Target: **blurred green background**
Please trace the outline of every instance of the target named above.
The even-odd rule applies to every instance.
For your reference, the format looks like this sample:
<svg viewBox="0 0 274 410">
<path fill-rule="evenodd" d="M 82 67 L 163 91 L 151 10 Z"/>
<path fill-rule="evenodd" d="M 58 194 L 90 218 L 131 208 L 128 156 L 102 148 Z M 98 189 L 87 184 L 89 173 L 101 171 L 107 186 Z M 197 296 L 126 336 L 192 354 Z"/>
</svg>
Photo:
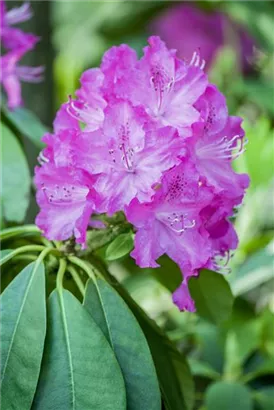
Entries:
<svg viewBox="0 0 274 410">
<path fill-rule="evenodd" d="M 219 296 L 210 287 L 210 280 L 205 280 L 199 294 L 198 314 L 180 313 L 171 301 L 170 294 L 181 280 L 176 265 L 162 257 L 162 267 L 156 270 L 148 269 L 140 271 L 129 257 L 112 263 L 109 268 L 123 283 L 132 295 L 169 335 L 187 355 L 195 380 L 195 393 L 191 398 L 195 409 L 220 410 L 247 410 L 251 409 L 270 410 L 274 408 L 274 274 L 273 270 L 274 194 L 273 164 L 274 160 L 273 122 L 274 114 L 274 3 L 266 1 L 213 1 L 195 2 L 196 7 L 211 13 L 217 10 L 227 14 L 234 21 L 242 24 L 254 40 L 254 52 L 248 72 L 244 74 L 238 69 L 236 49 L 229 44 L 219 49 L 210 68 L 209 77 L 226 95 L 231 115 L 243 116 L 248 143 L 246 153 L 234 162 L 237 172 L 249 172 L 251 179 L 251 186 L 235 218 L 235 223 L 240 241 L 239 248 L 229 263 L 231 272 L 227 277 L 235 298 L 231 317 L 223 319 L 220 312 L 214 312 L 214 299 Z M 25 63 L 45 66 L 45 81 L 38 85 L 24 84 L 23 93 L 26 108 L 34 112 L 49 129 L 57 109 L 78 86 L 79 78 L 83 70 L 99 65 L 103 54 L 112 45 L 126 43 L 135 48 L 140 56 L 148 35 L 152 33 L 151 24 L 157 16 L 181 2 L 135 1 L 76 1 L 31 1 L 34 14 L 33 19 L 22 25 L 23 29 L 41 36 L 41 41 L 34 52 L 26 56 Z M 30 146 L 26 140 L 30 166 L 32 168 L 36 162 L 38 150 Z M 27 215 L 27 222 L 33 222 L 36 212 L 34 199 Z M 22 2 L 8 2 L 9 9 Z"/>
</svg>

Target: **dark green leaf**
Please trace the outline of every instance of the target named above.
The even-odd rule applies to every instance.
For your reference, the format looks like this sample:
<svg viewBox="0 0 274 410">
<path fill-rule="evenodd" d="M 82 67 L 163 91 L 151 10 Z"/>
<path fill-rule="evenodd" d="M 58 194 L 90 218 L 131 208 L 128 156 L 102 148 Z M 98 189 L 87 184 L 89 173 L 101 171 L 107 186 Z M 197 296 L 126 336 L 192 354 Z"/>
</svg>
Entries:
<svg viewBox="0 0 274 410">
<path fill-rule="evenodd" d="M 255 80 L 246 79 L 244 83 L 244 90 L 246 94 L 247 99 L 249 99 L 259 105 L 262 109 L 267 110 L 274 116 L 274 107 L 273 100 L 274 88 L 271 82 L 265 83 L 257 79 Z"/>
<path fill-rule="evenodd" d="M 244 300 L 237 298 L 235 298 L 232 314 L 229 320 L 223 325 L 222 331 L 230 334 L 230 338 L 234 339 L 234 346 L 237 352 L 235 352 L 234 356 L 238 355 L 237 356 L 240 364 L 242 365 L 251 354 L 256 351 L 259 347 L 261 330 L 262 326 L 259 320 L 255 317 L 255 313 L 251 305 Z"/>
<path fill-rule="evenodd" d="M 245 375 L 244 379 L 249 381 L 267 375 L 274 375 L 274 359 L 270 359 L 260 366 L 253 372 L 246 375 Z"/>
<path fill-rule="evenodd" d="M 204 362 L 194 359 L 189 359 L 188 361 L 191 371 L 193 375 L 207 378 L 212 379 L 214 380 L 219 378 L 220 374 L 213 369 L 208 363 Z"/>
<path fill-rule="evenodd" d="M 216 326 L 209 322 L 205 321 L 199 321 L 196 327 L 196 336 L 198 344 L 199 350 L 199 356 L 203 362 L 208 363 L 213 369 L 219 373 L 223 372 L 224 354 L 224 347 L 222 343 L 219 330 Z"/>
<path fill-rule="evenodd" d="M 89 280 L 86 290 L 84 305 L 111 344 L 120 366 L 125 380 L 127 396 L 127 410 L 138 410 L 147 409 L 154 410 L 161 408 L 161 400 L 156 373 L 154 366 L 146 340 L 135 318 L 123 300 L 109 284 L 99 278 L 94 285 L 93 280 Z"/>
<path fill-rule="evenodd" d="M 131 233 L 125 233 L 120 235 L 107 247 L 106 254 L 106 259 L 110 261 L 118 259 L 126 255 L 133 249 L 134 245 L 133 238 L 133 234 Z"/>
<path fill-rule="evenodd" d="M 49 312 L 48 329 L 41 373 L 34 401 L 33 408 L 42 410 L 53 409 L 63 410 L 77 409 L 126 410 L 126 399 L 124 381 L 120 369 L 113 352 L 100 329 L 77 299 L 68 290 L 59 291 L 55 290 L 49 297 Z"/>
<path fill-rule="evenodd" d="M 33 113 L 25 108 L 20 107 L 15 109 L 11 111 L 5 108 L 4 111 L 5 115 L 14 126 L 20 133 L 28 138 L 40 149 L 44 147 L 44 145 L 41 139 L 44 134 L 49 131 L 47 129 Z"/>
<path fill-rule="evenodd" d="M 2 324 L 1 333 L 1 405 L 3 409 L 12 409 L 29 410 L 32 402 L 38 380 L 43 351 L 46 328 L 45 286 L 44 267 L 42 263 L 35 262 L 28 265 L 11 283 L 5 290 L 1 296 L 1 320 Z"/>
<path fill-rule="evenodd" d="M 189 367 L 183 355 L 181 355 L 175 346 L 160 329 L 145 313 L 131 297 L 128 293 L 108 271 L 97 261 L 94 260 L 91 262 L 96 264 L 110 284 L 114 287 L 129 307 L 139 323 L 144 333 L 148 343 L 154 362 L 166 410 L 185 410 L 192 409 L 194 401 L 194 386 L 192 377 L 190 373 Z"/>
<path fill-rule="evenodd" d="M 233 297 L 228 283 L 222 275 L 209 270 L 202 270 L 198 278 L 194 277 L 190 279 L 189 284 L 190 292 L 195 302 L 197 313 L 202 317 L 216 324 L 220 323 L 227 319 L 231 314 L 233 303 Z"/>
<path fill-rule="evenodd" d="M 240 384 L 232 382 L 216 382 L 218 383 L 211 384 L 209 388 L 206 393 L 205 402 L 207 410 L 233 410 L 237 409 L 242 410 L 252 410 L 253 406 L 250 392 L 248 388 Z"/>
<path fill-rule="evenodd" d="M 28 165 L 24 154 L 19 142 L 9 128 L 1 123 L 2 143 L 2 179 L 1 200 L 3 208 L 3 218 L 8 221 L 20 222 L 24 219 L 29 203 L 29 194 L 31 182 Z"/>
<path fill-rule="evenodd" d="M 273 410 L 274 396 L 274 388 L 273 386 L 269 386 L 261 389 L 257 391 L 256 392 L 254 396 L 260 410 Z"/>
</svg>

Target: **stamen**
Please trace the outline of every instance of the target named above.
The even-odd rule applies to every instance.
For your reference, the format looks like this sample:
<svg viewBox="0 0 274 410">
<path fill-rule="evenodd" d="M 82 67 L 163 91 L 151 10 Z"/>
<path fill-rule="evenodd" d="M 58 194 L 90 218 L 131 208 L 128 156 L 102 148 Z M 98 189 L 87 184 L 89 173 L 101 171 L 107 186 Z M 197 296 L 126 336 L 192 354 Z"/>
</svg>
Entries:
<svg viewBox="0 0 274 410">
<path fill-rule="evenodd" d="M 39 154 L 38 159 L 39 164 L 42 165 L 45 163 L 48 163 L 49 161 L 49 160 L 43 153 L 43 152 L 42 150 Z"/>
<path fill-rule="evenodd" d="M 173 231 L 177 233 L 181 234 L 187 230 L 193 228 L 195 225 L 195 220 L 189 220 L 187 217 L 187 213 L 183 214 L 179 214 L 175 212 L 171 213 L 166 213 L 162 212 L 164 213 L 158 213 L 157 215 L 157 219 L 164 224 Z"/>
<path fill-rule="evenodd" d="M 154 89 L 156 93 L 157 97 L 157 108 L 159 114 L 161 112 L 160 111 L 164 109 L 167 102 L 167 97 L 172 90 L 175 82 L 174 78 L 169 76 L 166 72 L 162 66 L 157 65 L 152 67 L 151 72 L 152 75 L 150 79 L 150 82 Z"/>
<path fill-rule="evenodd" d="M 245 145 L 247 144 L 248 140 L 236 134 L 232 139 L 228 140 L 226 136 L 219 140 L 220 141 L 215 141 L 211 143 L 207 143 L 202 146 L 198 147 L 197 152 L 199 156 L 205 157 L 212 158 L 212 157 L 220 159 L 229 159 L 233 160 L 239 157 L 245 150 Z M 238 142 L 240 139 L 240 145 L 238 148 Z M 237 144 L 235 145 L 235 141 Z"/>
</svg>

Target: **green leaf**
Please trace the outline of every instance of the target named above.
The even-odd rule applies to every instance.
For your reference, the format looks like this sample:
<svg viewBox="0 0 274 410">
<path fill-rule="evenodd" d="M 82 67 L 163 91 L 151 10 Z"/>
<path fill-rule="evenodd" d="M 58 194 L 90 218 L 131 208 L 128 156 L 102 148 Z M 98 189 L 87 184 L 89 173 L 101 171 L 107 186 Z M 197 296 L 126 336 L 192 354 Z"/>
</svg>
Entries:
<svg viewBox="0 0 274 410">
<path fill-rule="evenodd" d="M 257 287 L 266 282 L 274 277 L 273 272 L 274 255 L 273 253 L 272 246 L 268 246 L 250 256 L 245 262 L 237 271 L 236 275 L 232 277 L 230 282 L 233 294 L 238 296 L 243 294 Z"/>
<path fill-rule="evenodd" d="M 207 410 L 233 410 L 237 409 L 244 410 L 252 410 L 253 406 L 250 392 L 248 388 L 242 385 L 237 383 L 227 382 L 218 382 L 210 385 L 206 393 L 205 402 Z"/>
<path fill-rule="evenodd" d="M 36 145 L 40 149 L 44 147 L 43 141 L 42 143 L 41 138 L 48 130 L 33 113 L 25 108 L 20 107 L 15 109 L 11 111 L 6 108 L 4 110 L 5 115 L 8 119 L 18 131 L 23 135 L 30 139 L 32 143 Z"/>
<path fill-rule="evenodd" d="M 253 372 L 246 375 L 245 374 L 244 380 L 249 382 L 250 381 L 263 376 L 268 375 L 274 375 L 274 359 L 270 359 L 260 366 Z"/>
<path fill-rule="evenodd" d="M 258 390 L 256 392 L 254 395 L 256 401 L 260 410 L 273 410 L 274 396 L 274 388 L 273 386 L 269 386 Z"/>
<path fill-rule="evenodd" d="M 257 80 L 246 79 L 244 82 L 244 90 L 246 95 L 246 99 L 250 100 L 254 102 L 262 108 L 269 111 L 271 115 L 274 115 L 274 107 L 273 100 L 274 88 L 271 82 L 267 83 L 256 79 Z"/>
<path fill-rule="evenodd" d="M 232 314 L 229 320 L 224 325 L 222 331 L 226 333 L 226 337 L 231 338 L 230 342 L 234 343 L 235 350 L 232 355 L 227 351 L 227 359 L 229 360 L 237 356 L 240 364 L 243 365 L 247 358 L 259 348 L 262 325 L 261 321 L 256 317 L 252 306 L 244 300 L 236 298 L 234 302 Z M 227 348 L 229 344 L 227 339 Z"/>
<path fill-rule="evenodd" d="M 233 303 L 233 297 L 228 283 L 222 275 L 209 270 L 202 270 L 198 278 L 194 277 L 190 279 L 189 284 L 190 293 L 195 302 L 197 313 L 202 317 L 214 323 L 218 324 L 227 319 L 231 314 Z"/>
<path fill-rule="evenodd" d="M 260 116 L 254 124 L 248 121 L 244 121 L 244 128 L 248 140 L 247 151 L 232 164 L 238 173 L 247 172 L 250 177 L 250 186 L 249 190 L 256 190 L 262 186 L 267 187 L 273 178 L 273 159 L 274 151 L 273 140 L 274 134 L 270 119 L 264 116 Z"/>
<path fill-rule="evenodd" d="M 43 351 L 46 328 L 45 283 L 44 268 L 43 264 L 34 262 L 30 264 L 22 271 L 18 275 L 5 290 L 1 296 L 1 320 L 2 324 L 1 335 L 1 404 L 3 409 L 12 409 L 29 410 L 32 402 L 38 380 Z"/>
<path fill-rule="evenodd" d="M 127 395 L 127 410 L 138 410 L 147 409 L 154 410 L 161 408 L 161 398 L 156 374 L 154 366 L 146 340 L 135 318 L 123 300 L 110 285 L 103 280 L 99 279 L 95 283 L 90 279 L 87 285 L 84 303 L 85 307 L 102 331 L 112 347 L 119 363 L 124 377 Z"/>
<path fill-rule="evenodd" d="M 13 249 L 3 249 L 5 250 L 0 250 L 0 265 L 2 265 L 2 260 L 5 260 L 8 255 L 10 255 L 11 252 L 13 252 Z"/>
<path fill-rule="evenodd" d="M 55 290 L 49 297 L 48 328 L 41 373 L 32 409 L 44 410 L 51 409 L 65 410 L 76 409 L 126 410 L 126 399 L 124 381 L 120 369 L 113 352 L 102 332 L 78 300 L 68 290 L 59 291 Z"/>
<path fill-rule="evenodd" d="M 266 354 L 274 359 L 274 337 L 273 330 L 274 314 L 272 310 L 271 312 L 270 307 L 264 311 L 261 317 L 262 327 L 261 344 L 261 348 Z"/>
<path fill-rule="evenodd" d="M 29 168 L 23 151 L 18 141 L 10 129 L 1 123 L 2 143 L 1 151 L 2 157 L 2 179 L 1 200 L 3 208 L 3 218 L 8 221 L 20 222 L 24 219 L 29 203 L 29 195 L 31 182 Z"/>
<path fill-rule="evenodd" d="M 197 324 L 195 332 L 198 346 L 198 354 L 202 361 L 208 363 L 213 369 L 219 373 L 222 373 L 223 369 L 224 359 L 224 349 L 219 330 L 216 326 L 209 322 L 205 321 L 199 320 Z"/>
<path fill-rule="evenodd" d="M 110 261 L 118 259 L 126 255 L 133 249 L 134 245 L 133 238 L 133 234 L 131 233 L 125 233 L 120 235 L 107 247 L 106 254 L 106 259 Z"/>
<path fill-rule="evenodd" d="M 208 378 L 214 380 L 219 378 L 220 374 L 213 369 L 208 363 L 204 362 L 194 359 L 190 358 L 188 361 L 191 371 L 192 375 Z"/>
<path fill-rule="evenodd" d="M 117 291 L 129 307 L 136 318 L 146 337 L 154 362 L 166 410 L 188 410 L 192 409 L 194 402 L 194 386 L 192 377 L 187 363 L 183 355 L 178 351 L 176 347 L 167 337 L 156 324 L 153 320 L 151 320 L 135 301 L 131 297 L 128 293 L 110 273 L 101 264 L 98 268 L 109 282 Z M 99 265 L 98 261 L 93 260 L 92 263 Z"/>
</svg>

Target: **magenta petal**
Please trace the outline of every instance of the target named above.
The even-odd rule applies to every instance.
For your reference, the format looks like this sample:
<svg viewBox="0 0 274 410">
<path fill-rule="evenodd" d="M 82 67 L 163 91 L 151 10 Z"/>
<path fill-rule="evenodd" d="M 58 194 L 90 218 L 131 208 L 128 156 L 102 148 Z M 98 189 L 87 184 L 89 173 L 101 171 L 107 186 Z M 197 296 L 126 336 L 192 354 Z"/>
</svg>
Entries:
<svg viewBox="0 0 274 410">
<path fill-rule="evenodd" d="M 172 297 L 174 304 L 176 304 L 180 311 L 185 311 L 194 312 L 196 311 L 195 304 L 192 298 L 191 297 L 188 287 L 187 280 L 184 280 L 181 284 L 179 288 L 175 290 Z"/>
</svg>

